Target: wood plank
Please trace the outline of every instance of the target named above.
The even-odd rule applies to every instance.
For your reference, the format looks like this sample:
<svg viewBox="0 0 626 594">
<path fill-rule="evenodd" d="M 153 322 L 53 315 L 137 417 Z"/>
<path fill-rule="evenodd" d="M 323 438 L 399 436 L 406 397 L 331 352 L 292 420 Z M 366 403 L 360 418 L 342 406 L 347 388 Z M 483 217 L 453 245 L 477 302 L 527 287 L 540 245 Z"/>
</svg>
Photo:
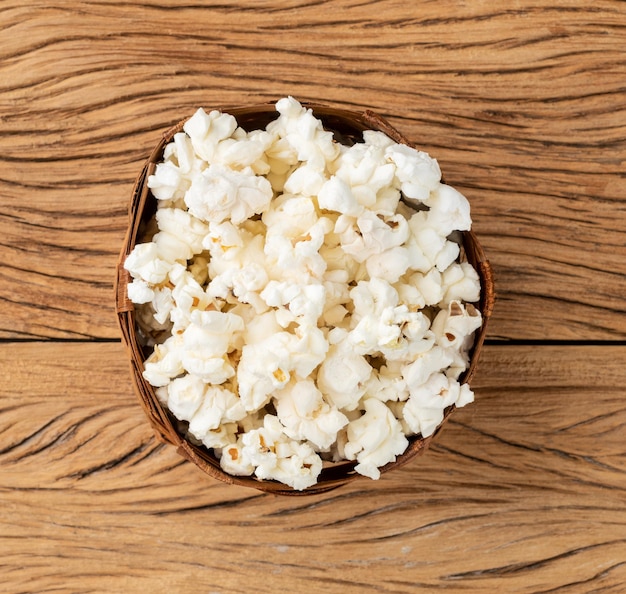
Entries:
<svg viewBox="0 0 626 594">
<path fill-rule="evenodd" d="M 626 578 L 626 468 L 624 391 L 626 347 L 540 347 L 488 346 L 475 379 L 476 403 L 457 412 L 427 455 L 375 482 L 364 480 L 326 494 L 303 498 L 276 497 L 214 482 L 153 438 L 129 384 L 125 354 L 117 343 L 43 343 L 0 344 L 4 381 L 0 389 L 0 590 L 8 592 L 91 591 L 163 592 L 187 589 L 219 593 L 293 591 L 294 583 L 305 592 L 492 592 L 621 592 Z"/>
<path fill-rule="evenodd" d="M 3 4 L 0 25 L 5 33 L 0 40 L 0 302 L 0 338 L 117 338 L 112 306 L 113 270 L 126 225 L 125 209 L 135 175 L 161 130 L 198 107 L 267 101 L 283 95 L 378 111 L 439 160 L 448 181 L 465 192 L 473 204 L 475 225 L 495 269 L 499 297 L 490 334 L 504 339 L 623 340 L 626 335 L 625 189 L 624 56 L 626 5 L 610 0 L 583 5 L 572 0 L 532 1 L 505 7 L 482 0 L 466 4 L 447 0 L 410 5 L 394 1 L 274 2 L 176 6 L 168 2 L 132 4 L 113 2 L 37 3 L 9 0 Z"/>
</svg>

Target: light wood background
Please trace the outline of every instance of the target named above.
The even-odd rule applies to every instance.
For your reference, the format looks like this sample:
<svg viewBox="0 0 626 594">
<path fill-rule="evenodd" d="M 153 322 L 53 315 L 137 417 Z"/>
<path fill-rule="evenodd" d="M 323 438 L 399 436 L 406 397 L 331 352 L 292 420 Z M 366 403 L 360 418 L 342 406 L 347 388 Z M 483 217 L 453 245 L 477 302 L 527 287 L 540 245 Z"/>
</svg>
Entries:
<svg viewBox="0 0 626 594">
<path fill-rule="evenodd" d="M 626 585 L 626 3 L 615 0 L 472 0 L 269 0 L 234 2 L 3 0 L 0 4 L 0 461 L 0 592 L 249 593 L 302 592 L 623 593 Z M 471 200 L 475 228 L 494 268 L 498 298 L 481 364 L 473 385 L 478 401 L 455 414 L 426 456 L 374 482 L 365 479 L 321 496 L 282 498 L 215 482 L 155 439 L 133 394 L 114 313 L 113 277 L 127 222 L 126 210 L 134 178 L 162 130 L 201 107 L 273 101 L 290 93 L 298 99 L 377 111 L 439 161 L 446 179 Z"/>
</svg>

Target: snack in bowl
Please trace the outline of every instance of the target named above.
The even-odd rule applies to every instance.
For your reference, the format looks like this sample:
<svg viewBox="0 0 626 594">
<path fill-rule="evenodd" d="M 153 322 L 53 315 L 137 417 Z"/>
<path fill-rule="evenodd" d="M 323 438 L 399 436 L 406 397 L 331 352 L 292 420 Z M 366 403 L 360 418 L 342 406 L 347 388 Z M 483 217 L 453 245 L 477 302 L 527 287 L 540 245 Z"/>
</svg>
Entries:
<svg viewBox="0 0 626 594">
<path fill-rule="evenodd" d="M 306 105 L 288 96 L 272 106 L 198 112 L 165 134 L 138 178 L 131 206 L 131 224 L 121 256 L 117 287 L 117 310 L 125 342 L 130 352 L 136 389 L 158 434 L 204 470 L 220 480 L 278 493 L 311 493 L 331 489 L 360 475 L 374 479 L 423 451 L 453 409 L 474 401 L 469 385 L 493 304 L 491 270 L 472 230 L 468 199 L 443 181 L 437 161 L 413 147 L 380 116 Z"/>
</svg>

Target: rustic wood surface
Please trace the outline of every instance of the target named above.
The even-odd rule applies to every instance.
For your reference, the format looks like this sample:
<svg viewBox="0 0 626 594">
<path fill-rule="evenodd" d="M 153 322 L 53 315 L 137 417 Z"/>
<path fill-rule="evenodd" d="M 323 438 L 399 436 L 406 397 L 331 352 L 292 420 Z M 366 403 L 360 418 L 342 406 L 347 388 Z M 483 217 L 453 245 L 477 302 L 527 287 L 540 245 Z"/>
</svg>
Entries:
<svg viewBox="0 0 626 594">
<path fill-rule="evenodd" d="M 622 593 L 626 585 L 626 3 L 618 1 L 534 0 L 507 1 L 417 0 L 268 0 L 237 2 L 3 0 L 0 7 L 0 364 L 4 381 L 0 387 L 0 592 L 159 592 L 248 593 L 301 592 Z M 212 481 L 153 436 L 133 393 L 114 313 L 113 281 L 116 261 L 127 224 L 127 205 L 135 176 L 162 131 L 198 108 L 272 101 L 289 94 L 301 100 L 377 111 L 439 161 L 447 180 L 470 198 L 475 228 L 494 268 L 498 298 L 483 357 L 473 384 L 477 401 L 455 413 L 427 455 L 375 482 L 365 479 L 326 494 L 302 498 L 277 497 Z"/>
</svg>

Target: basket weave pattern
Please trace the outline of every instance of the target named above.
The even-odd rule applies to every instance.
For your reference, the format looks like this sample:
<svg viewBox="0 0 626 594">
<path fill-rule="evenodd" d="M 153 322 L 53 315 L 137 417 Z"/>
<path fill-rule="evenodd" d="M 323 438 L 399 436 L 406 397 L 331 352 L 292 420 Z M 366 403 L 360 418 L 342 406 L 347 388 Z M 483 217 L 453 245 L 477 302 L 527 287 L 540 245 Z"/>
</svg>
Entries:
<svg viewBox="0 0 626 594">
<path fill-rule="evenodd" d="M 189 441 L 177 429 L 178 421 L 158 400 L 153 387 L 143 378 L 144 362 L 150 353 L 143 349 L 138 338 L 134 306 L 127 296 L 127 285 L 133 280 L 124 268 L 125 259 L 137 243 L 142 242 L 141 229 L 152 217 L 156 210 L 156 202 L 147 185 L 147 179 L 154 171 L 157 163 L 161 161 L 164 148 L 183 127 L 184 120 L 163 133 L 162 137 L 143 166 L 134 186 L 129 207 L 129 225 L 119 258 L 115 283 L 117 317 L 130 362 L 132 382 L 143 409 L 159 439 L 176 447 L 179 453 L 214 478 L 227 483 L 245 486 L 281 495 L 297 495 L 321 493 L 345 484 L 361 476 L 353 470 L 357 462 L 347 461 L 325 466 L 316 485 L 299 492 L 279 482 L 260 480 L 254 477 L 229 475 L 222 470 L 218 459 L 208 450 Z M 476 333 L 468 368 L 460 379 L 461 383 L 469 383 L 475 372 L 495 298 L 492 270 L 474 231 L 462 232 L 461 257 L 475 268 L 480 278 L 481 296 L 478 306 L 483 318 L 482 326 Z M 331 130 L 339 142 L 349 144 L 361 140 L 363 130 L 377 130 L 383 132 L 396 142 L 412 146 L 406 138 L 381 117 L 370 111 L 360 113 L 314 104 L 304 104 L 322 121 L 326 129 Z M 234 116 L 241 127 L 248 131 L 263 128 L 278 116 L 273 103 L 246 107 L 219 109 Z M 403 465 L 426 450 L 454 409 L 453 405 L 445 411 L 444 419 L 433 435 L 426 438 L 416 436 L 409 438 L 409 448 L 394 461 L 379 469 L 383 473 Z"/>
</svg>

